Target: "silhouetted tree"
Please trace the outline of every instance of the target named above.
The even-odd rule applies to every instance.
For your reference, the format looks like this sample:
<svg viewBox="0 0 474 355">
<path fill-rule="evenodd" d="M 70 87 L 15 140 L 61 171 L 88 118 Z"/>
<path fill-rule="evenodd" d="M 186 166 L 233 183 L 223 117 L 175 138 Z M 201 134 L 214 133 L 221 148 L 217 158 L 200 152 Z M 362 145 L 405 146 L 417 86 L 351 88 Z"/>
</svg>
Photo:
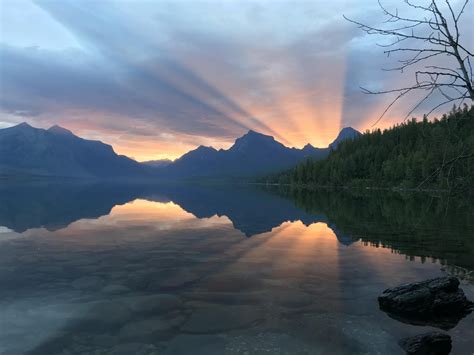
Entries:
<svg viewBox="0 0 474 355">
<path fill-rule="evenodd" d="M 381 27 L 373 26 L 345 17 L 349 21 L 355 24 L 368 34 L 389 37 L 391 41 L 387 44 L 378 44 L 387 49 L 383 52 L 389 56 L 396 53 L 401 55 L 397 66 L 386 70 L 402 72 L 409 67 L 414 67 L 414 83 L 408 86 L 378 91 L 362 88 L 365 93 L 372 94 L 396 94 L 394 98 L 374 124 L 375 125 L 398 100 L 410 93 L 416 91 L 423 91 L 425 94 L 407 114 L 405 119 L 409 117 L 420 105 L 436 92 L 441 93 L 443 100 L 434 104 L 428 115 L 441 106 L 451 102 L 457 102 L 460 106 L 465 100 L 474 101 L 474 91 L 473 70 L 471 64 L 473 54 L 461 41 L 461 35 L 459 25 L 461 17 L 468 5 L 469 0 L 458 1 L 459 6 L 455 9 L 449 0 L 442 6 L 435 0 L 426 1 L 426 5 L 419 5 L 407 0 L 403 1 L 415 15 L 411 16 L 401 15 L 398 9 L 390 10 L 379 1 L 379 5 L 386 18 Z M 445 58 L 455 59 L 448 64 L 440 64 L 438 60 Z"/>
<path fill-rule="evenodd" d="M 426 116 L 419 122 L 412 119 L 384 131 L 376 130 L 364 134 L 352 140 L 341 142 L 336 149 L 331 151 L 326 159 L 319 161 L 309 161 L 301 163 L 292 170 L 266 178 L 266 182 L 282 182 L 297 186 L 313 187 L 324 186 L 358 186 L 444 189 L 458 193 L 468 190 L 474 192 L 474 107 L 465 106 L 461 108 L 455 107 L 440 119 L 428 121 Z"/>
</svg>

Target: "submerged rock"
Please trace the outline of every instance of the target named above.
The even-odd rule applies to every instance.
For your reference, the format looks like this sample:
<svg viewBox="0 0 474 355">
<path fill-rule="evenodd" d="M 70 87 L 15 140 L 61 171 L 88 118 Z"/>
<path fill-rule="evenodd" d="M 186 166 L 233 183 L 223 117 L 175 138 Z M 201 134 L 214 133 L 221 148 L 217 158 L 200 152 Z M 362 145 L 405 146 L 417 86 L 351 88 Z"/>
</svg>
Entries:
<svg viewBox="0 0 474 355">
<path fill-rule="evenodd" d="M 103 287 L 104 281 L 101 277 L 95 276 L 86 276 L 77 279 L 72 282 L 71 284 L 73 288 L 81 290 L 89 291 L 101 289 Z"/>
<path fill-rule="evenodd" d="M 119 333 L 120 338 L 137 341 L 144 340 L 154 340 L 170 338 L 171 337 L 170 330 L 180 325 L 186 319 L 182 316 L 178 316 L 169 318 L 159 317 L 154 317 L 129 323 L 122 328 Z"/>
<path fill-rule="evenodd" d="M 194 311 L 189 320 L 183 325 L 182 332 L 200 334 L 209 333 L 215 333 L 227 331 L 235 329 L 244 328 L 250 326 L 264 318 L 263 312 L 259 308 L 251 306 L 245 306 L 211 306 L 207 308 L 202 308 Z"/>
<path fill-rule="evenodd" d="M 83 331 L 110 330 L 121 326 L 133 317 L 132 311 L 122 302 L 114 300 L 106 300 L 102 301 L 97 301 L 81 304 L 83 311 L 77 314 L 74 324 L 71 324 L 71 328 L 75 331 Z"/>
<path fill-rule="evenodd" d="M 378 297 L 380 308 L 393 318 L 406 323 L 418 325 L 429 325 L 444 329 L 451 329 L 464 317 L 471 312 L 474 303 L 470 302 L 464 294 L 463 290 L 459 288 L 459 280 L 454 277 L 439 277 L 425 281 L 407 284 L 385 290 L 382 295 Z"/>
<path fill-rule="evenodd" d="M 224 337 L 217 335 L 196 335 L 182 334 L 175 337 L 169 344 L 165 352 L 166 355 L 192 354 L 195 355 L 224 354 L 226 349 L 226 340 Z"/>
<path fill-rule="evenodd" d="M 101 292 L 111 295 L 117 294 L 126 293 L 131 291 L 128 287 L 118 284 L 110 284 L 102 288 Z"/>
<path fill-rule="evenodd" d="M 445 355 L 450 353 L 452 346 L 452 342 L 450 336 L 446 334 L 438 332 L 430 332 L 428 333 L 422 334 L 400 340 L 399 345 L 406 351 L 407 355 Z"/>
<path fill-rule="evenodd" d="M 107 354 L 110 355 L 127 355 L 131 354 L 142 355 L 149 355 L 160 354 L 159 350 L 156 346 L 152 344 L 138 343 L 123 343 L 125 344 L 120 344 L 112 348 Z"/>
<path fill-rule="evenodd" d="M 131 297 L 124 300 L 134 312 L 138 313 L 151 314 L 157 314 L 166 313 L 178 309 L 182 303 L 179 297 L 171 294 L 156 294 L 154 295 L 147 295 Z"/>
</svg>

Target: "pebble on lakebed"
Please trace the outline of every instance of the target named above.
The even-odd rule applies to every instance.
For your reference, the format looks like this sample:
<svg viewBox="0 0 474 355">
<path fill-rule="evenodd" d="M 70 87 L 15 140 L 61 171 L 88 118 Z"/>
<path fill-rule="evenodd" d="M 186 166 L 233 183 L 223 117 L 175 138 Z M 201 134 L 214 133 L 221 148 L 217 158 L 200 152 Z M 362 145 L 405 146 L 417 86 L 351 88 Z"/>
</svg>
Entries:
<svg viewBox="0 0 474 355">
<path fill-rule="evenodd" d="M 430 332 L 399 340 L 399 345 L 405 350 L 407 355 L 421 355 L 425 354 L 438 355 L 446 355 L 450 353 L 452 347 L 452 343 L 451 338 L 448 334 L 437 332 Z"/>
</svg>

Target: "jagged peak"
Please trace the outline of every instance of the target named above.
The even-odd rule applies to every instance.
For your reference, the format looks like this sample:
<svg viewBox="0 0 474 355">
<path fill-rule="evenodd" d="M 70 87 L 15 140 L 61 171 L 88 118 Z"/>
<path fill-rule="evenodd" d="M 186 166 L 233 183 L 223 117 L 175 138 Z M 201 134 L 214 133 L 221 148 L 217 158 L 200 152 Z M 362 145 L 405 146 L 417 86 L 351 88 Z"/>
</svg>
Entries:
<svg viewBox="0 0 474 355">
<path fill-rule="evenodd" d="M 247 133 L 240 137 L 241 140 L 241 138 L 250 137 L 259 137 L 268 139 L 269 138 L 273 140 L 274 140 L 274 137 L 269 135 L 264 134 L 250 129 Z"/>
<path fill-rule="evenodd" d="M 210 146 L 199 145 L 196 149 L 193 150 L 195 151 L 216 151 L 216 149 Z"/>
<path fill-rule="evenodd" d="M 236 139 L 233 145 L 230 149 L 232 150 L 237 149 L 243 146 L 246 146 L 250 144 L 258 143 L 263 142 L 270 143 L 276 142 L 273 136 L 267 135 L 257 132 L 253 130 L 249 130 L 247 133 L 240 137 Z"/>
<path fill-rule="evenodd" d="M 182 161 L 184 159 L 189 159 L 190 157 L 194 157 L 198 156 L 199 157 L 206 156 L 210 154 L 213 154 L 218 152 L 215 148 L 207 146 L 201 145 L 198 146 L 198 147 L 185 153 L 179 158 L 172 162 Z"/>
<path fill-rule="evenodd" d="M 23 122 L 17 125 L 12 127 L 13 128 L 28 128 L 30 129 L 35 127 L 32 127 L 29 123 L 25 122 Z"/>
<path fill-rule="evenodd" d="M 258 132 L 251 129 L 249 129 L 247 133 L 244 135 L 259 135 L 262 134 Z"/>
<path fill-rule="evenodd" d="M 336 139 L 337 140 L 338 138 L 355 137 L 361 135 L 361 133 L 353 128 L 351 127 L 345 127 L 341 129 Z"/>
<path fill-rule="evenodd" d="M 31 126 L 31 125 L 26 122 L 23 122 L 16 125 L 1 129 L 0 130 L 0 131 L 11 132 L 29 133 L 39 131 L 41 131 L 41 129 L 36 128 Z"/>
<path fill-rule="evenodd" d="M 329 145 L 329 148 L 334 149 L 343 141 L 349 139 L 353 139 L 361 135 L 362 134 L 358 131 L 351 127 L 345 127 L 343 128 L 342 128 L 335 140 Z"/>
<path fill-rule="evenodd" d="M 58 125 L 52 125 L 47 131 L 55 134 L 68 135 L 74 135 L 71 131 Z"/>
<path fill-rule="evenodd" d="M 340 133 L 345 132 L 353 132 L 359 134 L 360 134 L 360 132 L 353 128 L 349 126 L 347 127 L 343 127 L 340 132 Z"/>
</svg>

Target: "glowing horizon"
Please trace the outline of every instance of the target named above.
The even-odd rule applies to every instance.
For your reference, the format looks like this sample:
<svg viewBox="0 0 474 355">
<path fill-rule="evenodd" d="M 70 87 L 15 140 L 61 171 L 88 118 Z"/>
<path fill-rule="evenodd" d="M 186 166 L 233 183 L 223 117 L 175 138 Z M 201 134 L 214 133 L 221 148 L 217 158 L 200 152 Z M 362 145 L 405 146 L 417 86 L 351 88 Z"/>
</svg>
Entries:
<svg viewBox="0 0 474 355">
<path fill-rule="evenodd" d="M 250 0 L 244 3 L 206 1 L 195 3 L 184 0 L 134 3 L 114 1 L 79 3 L 75 1 L 30 0 L 5 0 L 0 6 L 0 129 L 25 121 L 36 127 L 47 128 L 57 123 L 86 139 L 94 139 L 112 145 L 116 152 L 140 161 L 177 158 L 200 145 L 225 149 L 250 129 L 269 135 L 289 147 L 301 148 L 308 143 L 316 147 L 327 147 L 336 137 L 342 127 L 350 126 L 362 132 L 370 129 L 392 97 L 363 95 L 358 87 L 393 87 L 413 78 L 380 71 L 387 59 L 374 40 L 343 19 L 341 14 L 367 21 L 380 17 L 377 1 L 364 0 L 355 6 L 348 0 L 302 2 Z M 406 110 L 417 98 L 412 96 L 407 103 L 395 108 L 376 127 L 386 128 L 403 120 Z M 421 117 L 429 102 L 413 114 Z M 387 6 L 393 6 L 396 0 L 386 0 Z"/>
</svg>

